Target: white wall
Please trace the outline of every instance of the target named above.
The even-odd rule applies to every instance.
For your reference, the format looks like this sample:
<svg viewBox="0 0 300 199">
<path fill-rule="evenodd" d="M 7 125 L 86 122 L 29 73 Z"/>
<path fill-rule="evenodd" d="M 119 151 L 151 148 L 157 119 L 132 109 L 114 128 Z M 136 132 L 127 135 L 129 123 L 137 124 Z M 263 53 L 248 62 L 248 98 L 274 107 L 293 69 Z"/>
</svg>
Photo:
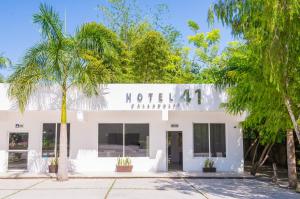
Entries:
<svg viewBox="0 0 300 199">
<path fill-rule="evenodd" d="M 239 128 L 233 128 L 239 124 L 234 117 L 221 112 L 169 112 L 169 121 L 161 121 L 161 111 L 104 111 L 100 112 L 83 112 L 83 121 L 78 121 L 77 112 L 68 112 L 68 120 L 71 124 L 70 149 L 70 170 L 77 172 L 98 171 L 114 171 L 116 162 L 116 158 L 98 158 L 97 150 L 98 148 L 98 123 L 150 123 L 150 157 L 131 158 L 134 166 L 134 171 L 167 171 L 166 156 L 166 131 L 183 131 L 183 169 L 186 171 L 200 171 L 206 158 L 193 157 L 193 132 L 192 127 L 193 123 L 201 122 L 205 122 L 209 123 L 218 122 L 226 124 L 226 148 L 227 154 L 226 158 L 215 158 L 216 166 L 219 171 L 234 171 L 239 172 L 243 171 L 243 148 L 242 135 Z M 0 172 L 7 172 L 8 132 L 29 132 L 29 146 L 28 169 L 31 172 L 43 172 L 47 171 L 48 158 L 41 158 L 42 144 L 42 123 L 59 122 L 59 111 L 37 111 L 25 112 L 23 115 L 17 112 L 2 112 L 0 114 Z M 162 151 L 162 158 L 159 162 L 155 158 L 158 151 Z M 24 124 L 23 128 L 15 128 L 15 123 Z M 178 124 L 178 128 L 172 128 L 170 124 Z"/>
<path fill-rule="evenodd" d="M 88 98 L 76 88 L 69 89 L 67 97 L 67 102 L 68 110 L 77 111 L 91 111 L 112 110 L 116 111 L 123 110 L 169 110 L 192 111 L 224 111 L 220 108 L 219 104 L 227 100 L 225 92 L 216 90 L 213 85 L 200 84 L 109 84 L 107 85 L 100 85 L 98 90 L 100 95 Z M 50 88 L 46 87 L 40 88 L 30 97 L 26 110 L 30 111 L 49 110 L 59 110 L 61 106 L 61 92 L 59 87 L 53 86 Z M 0 84 L 0 110 L 18 110 L 16 102 L 8 98 L 7 94 L 8 84 Z M 191 101 L 187 103 L 184 93 L 185 90 L 189 90 Z M 201 91 L 201 104 L 198 104 L 198 96 L 196 91 L 200 89 Z M 139 103 L 136 97 L 140 94 L 144 97 Z M 131 94 L 131 101 L 127 102 L 127 94 Z M 152 100 L 149 99 L 149 94 L 152 94 Z M 169 100 L 170 96 L 173 101 Z"/>
<path fill-rule="evenodd" d="M 166 131 L 182 131 L 183 141 L 183 170 L 188 171 L 200 171 L 206 158 L 193 157 L 193 123 L 226 123 L 226 148 L 227 154 L 226 158 L 214 158 L 218 171 L 243 171 L 243 143 L 241 130 L 237 127 L 242 118 L 225 114 L 219 103 L 226 102 L 226 93 L 216 90 L 213 85 L 179 84 L 110 84 L 99 86 L 100 96 L 88 98 L 73 87 L 68 94 L 67 102 L 68 106 L 68 121 L 71 125 L 70 152 L 70 170 L 79 172 L 88 171 L 114 171 L 117 158 L 98 158 L 98 123 L 150 123 L 150 157 L 138 158 L 133 158 L 134 171 L 147 171 L 154 170 L 167 171 L 166 150 Z M 29 147 L 28 170 L 32 172 L 43 172 L 47 170 L 48 158 L 41 158 L 42 146 L 42 123 L 58 123 L 60 119 L 60 105 L 61 97 L 58 87 L 41 88 L 32 95 L 27 106 L 24 114 L 19 114 L 16 102 L 10 99 L 7 94 L 8 84 L 0 84 L 0 172 L 7 172 L 8 132 L 29 132 Z M 186 103 L 183 93 L 187 88 L 190 92 L 191 101 Z M 199 105 L 196 90 L 201 89 L 201 103 Z M 127 93 L 131 94 L 131 102 L 126 101 L 126 97 Z M 137 98 L 138 93 L 143 95 L 143 100 L 139 102 Z M 15 129 L 15 124 L 24 124 L 23 128 Z M 172 128 L 170 124 L 178 124 L 178 128 Z M 153 95 L 150 102 L 149 93 Z M 168 100 L 170 95 L 173 101 Z"/>
<path fill-rule="evenodd" d="M 175 123 L 179 124 L 179 128 L 175 129 L 183 131 L 183 169 L 187 171 L 200 171 L 202 168 L 207 157 L 194 157 L 193 152 L 193 123 L 225 123 L 226 145 L 226 157 L 216 157 L 212 158 L 218 171 L 231 171 L 242 172 L 244 164 L 243 157 L 243 141 L 242 132 L 238 125 L 237 118 L 229 115 L 223 112 L 171 112 L 169 116 L 168 126 Z M 167 128 L 167 130 L 174 130 L 171 128 Z"/>
</svg>

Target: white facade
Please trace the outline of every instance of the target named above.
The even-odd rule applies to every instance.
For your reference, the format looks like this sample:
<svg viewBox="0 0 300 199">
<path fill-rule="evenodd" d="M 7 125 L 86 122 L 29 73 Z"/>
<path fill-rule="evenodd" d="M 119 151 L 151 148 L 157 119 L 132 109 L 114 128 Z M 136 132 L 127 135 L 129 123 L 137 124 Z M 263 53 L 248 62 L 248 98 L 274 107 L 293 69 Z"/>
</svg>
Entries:
<svg viewBox="0 0 300 199">
<path fill-rule="evenodd" d="M 99 87 L 100 95 L 88 98 L 76 89 L 72 89 L 68 94 L 68 123 L 70 123 L 70 171 L 79 172 L 114 171 L 117 157 L 98 157 L 98 123 L 149 123 L 149 157 L 132 157 L 133 171 L 168 171 L 167 154 L 167 131 L 182 131 L 182 165 L 184 171 L 202 171 L 203 163 L 209 157 L 194 157 L 193 128 L 193 123 L 221 123 L 225 124 L 226 157 L 210 157 L 215 161 L 216 171 L 226 171 L 243 172 L 243 139 L 241 130 L 238 125 L 241 118 L 227 114 L 219 105 L 226 100 L 226 94 L 217 90 L 211 85 L 185 85 L 163 84 L 110 84 Z M 29 136 L 27 168 L 28 172 L 47 172 L 50 158 L 42 157 L 42 147 L 43 123 L 60 123 L 60 94 L 57 88 L 41 88 L 32 96 L 24 113 L 19 112 L 16 103 L 7 97 L 8 84 L 0 84 L 0 172 L 8 172 L 9 132 L 27 132 Z"/>
</svg>

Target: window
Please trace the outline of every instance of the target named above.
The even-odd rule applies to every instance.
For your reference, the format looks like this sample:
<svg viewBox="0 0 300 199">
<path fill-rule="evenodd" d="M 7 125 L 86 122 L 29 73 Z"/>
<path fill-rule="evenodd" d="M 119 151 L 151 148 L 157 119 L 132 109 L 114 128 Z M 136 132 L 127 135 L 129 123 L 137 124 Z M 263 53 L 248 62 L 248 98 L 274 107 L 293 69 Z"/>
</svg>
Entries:
<svg viewBox="0 0 300 199">
<path fill-rule="evenodd" d="M 203 157 L 208 157 L 209 155 L 209 145 L 208 124 L 194 124 L 194 156 Z"/>
<path fill-rule="evenodd" d="M 27 169 L 28 153 L 28 133 L 9 133 L 9 141 L 8 160 L 8 170 L 25 170 Z"/>
<path fill-rule="evenodd" d="M 98 127 L 98 156 L 101 157 L 116 157 L 123 156 L 123 124 L 119 124 L 115 123 L 113 124 L 99 124 Z"/>
<path fill-rule="evenodd" d="M 209 124 L 205 123 L 201 124 L 198 123 L 193 125 L 194 137 L 194 156 L 197 157 L 226 157 L 226 145 L 225 128 L 225 124 L 221 123 L 215 123 Z"/>
<path fill-rule="evenodd" d="M 103 123 L 98 125 L 98 157 L 116 157 L 123 156 L 140 157 L 144 157 L 149 156 L 149 124 L 133 124 L 111 123 Z"/>
<path fill-rule="evenodd" d="M 210 124 L 210 140 L 211 156 L 214 157 L 226 157 L 226 150 L 225 131 L 225 124 Z"/>
<path fill-rule="evenodd" d="M 59 152 L 60 134 L 60 124 L 52 123 L 44 123 L 43 126 L 43 132 L 42 151 L 42 157 L 55 157 L 55 153 L 57 157 L 59 156 Z M 69 157 L 70 145 L 70 124 L 67 124 L 67 154 Z"/>
<path fill-rule="evenodd" d="M 43 133 L 42 150 L 42 156 L 45 157 L 54 157 L 55 155 L 55 146 L 56 128 L 56 124 L 54 123 L 46 123 L 48 124 L 43 124 Z"/>
<path fill-rule="evenodd" d="M 125 156 L 138 157 L 143 157 L 148 156 L 149 134 L 149 124 L 125 124 Z"/>
</svg>

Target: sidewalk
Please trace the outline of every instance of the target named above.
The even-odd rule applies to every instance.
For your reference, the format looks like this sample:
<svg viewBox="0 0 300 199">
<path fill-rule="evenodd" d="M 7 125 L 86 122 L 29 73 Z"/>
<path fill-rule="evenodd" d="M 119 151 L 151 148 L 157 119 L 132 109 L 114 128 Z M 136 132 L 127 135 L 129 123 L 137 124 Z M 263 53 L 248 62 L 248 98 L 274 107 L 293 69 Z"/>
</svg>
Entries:
<svg viewBox="0 0 300 199">
<path fill-rule="evenodd" d="M 262 180 L 272 182 L 273 173 L 273 169 L 271 165 L 265 164 L 257 171 L 256 177 L 258 180 Z M 288 186 L 288 172 L 287 168 L 278 167 L 277 173 L 278 177 L 277 182 L 278 186 L 287 188 Z M 250 163 L 248 162 L 245 163 L 245 168 L 244 168 L 246 173 L 250 173 L 251 167 Z M 298 171 L 298 181 L 300 181 L 300 174 Z"/>
<path fill-rule="evenodd" d="M 242 173 L 226 172 L 206 173 L 198 172 L 134 172 L 130 173 L 108 172 L 87 172 L 85 173 L 69 173 L 69 178 L 73 179 L 88 178 L 92 179 L 101 178 L 191 178 L 214 179 L 250 179 L 255 178 L 246 172 Z M 56 178 L 56 174 L 42 173 L 15 172 L 7 172 L 5 173 L 0 173 L 0 179 L 25 179 L 46 178 Z"/>
</svg>

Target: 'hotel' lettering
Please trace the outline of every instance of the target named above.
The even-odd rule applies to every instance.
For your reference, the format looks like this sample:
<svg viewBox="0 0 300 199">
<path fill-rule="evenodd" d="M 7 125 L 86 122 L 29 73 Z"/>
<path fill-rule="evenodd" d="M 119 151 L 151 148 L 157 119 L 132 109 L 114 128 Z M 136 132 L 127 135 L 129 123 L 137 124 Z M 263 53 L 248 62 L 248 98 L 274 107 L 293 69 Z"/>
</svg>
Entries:
<svg viewBox="0 0 300 199">
<path fill-rule="evenodd" d="M 163 101 L 163 94 L 161 93 L 159 93 L 159 102 L 162 103 Z"/>
<path fill-rule="evenodd" d="M 163 97 L 164 93 L 160 93 L 156 94 L 152 93 L 148 93 L 143 95 L 142 93 L 138 93 L 134 99 L 137 99 L 137 102 L 140 103 L 162 103 L 164 102 L 164 98 Z M 190 103 L 192 99 L 192 97 L 195 97 L 199 105 L 201 104 L 201 89 L 198 89 L 194 91 L 194 95 L 193 93 L 191 97 L 190 89 L 187 89 L 183 90 L 182 94 L 178 100 L 184 101 L 188 103 Z M 168 98 L 168 103 L 175 103 L 176 99 L 176 96 L 172 93 L 170 91 Z M 135 103 L 133 102 L 132 101 L 132 93 L 126 93 L 126 103 Z"/>
<path fill-rule="evenodd" d="M 143 97 L 143 96 L 140 92 L 137 96 L 137 101 L 140 102 L 142 101 Z"/>
<path fill-rule="evenodd" d="M 126 103 L 131 103 L 131 93 L 127 93 L 126 96 Z"/>
<path fill-rule="evenodd" d="M 148 93 L 149 99 L 150 104 L 152 101 L 153 93 L 149 93 L 149 95 Z"/>
<path fill-rule="evenodd" d="M 171 93 L 169 93 L 169 103 L 172 103 L 173 101 L 173 99 Z"/>
</svg>

